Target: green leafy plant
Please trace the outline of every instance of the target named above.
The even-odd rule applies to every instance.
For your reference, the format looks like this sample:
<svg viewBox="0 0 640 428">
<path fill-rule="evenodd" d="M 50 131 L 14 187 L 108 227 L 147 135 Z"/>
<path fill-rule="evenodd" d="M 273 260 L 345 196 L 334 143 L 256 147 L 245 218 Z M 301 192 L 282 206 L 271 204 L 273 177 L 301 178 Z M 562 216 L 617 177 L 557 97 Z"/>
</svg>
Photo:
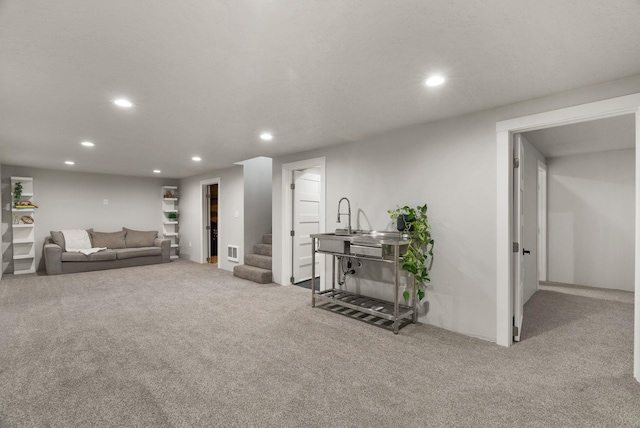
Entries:
<svg viewBox="0 0 640 428">
<path fill-rule="evenodd" d="M 172 221 L 176 221 L 177 219 L 177 213 L 168 213 L 167 216 L 168 220 Z"/>
<path fill-rule="evenodd" d="M 430 282 L 429 272 L 433 262 L 433 251 L 434 241 L 431 236 L 431 229 L 428 221 L 427 210 L 427 204 L 413 208 L 408 206 L 400 207 L 388 211 L 392 221 L 396 223 L 401 216 L 404 221 L 404 230 L 401 231 L 411 237 L 406 251 L 402 256 L 402 269 L 412 274 L 415 279 L 416 292 L 420 301 L 424 298 L 425 294 L 426 283 Z M 406 289 L 403 293 L 404 301 L 408 301 L 410 297 L 410 292 Z"/>
<path fill-rule="evenodd" d="M 16 207 L 20 202 L 23 190 L 23 186 L 22 186 L 21 182 L 16 182 L 14 187 L 13 198 L 13 206 Z"/>
</svg>

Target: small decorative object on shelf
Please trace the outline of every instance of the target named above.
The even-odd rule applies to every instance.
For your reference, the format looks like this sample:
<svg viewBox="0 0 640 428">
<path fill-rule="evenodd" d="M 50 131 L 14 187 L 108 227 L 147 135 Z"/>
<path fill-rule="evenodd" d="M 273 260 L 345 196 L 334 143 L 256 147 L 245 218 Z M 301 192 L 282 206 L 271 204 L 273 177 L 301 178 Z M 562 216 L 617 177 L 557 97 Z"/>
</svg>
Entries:
<svg viewBox="0 0 640 428">
<path fill-rule="evenodd" d="M 167 190 L 164 194 L 164 198 L 169 199 L 178 199 L 177 192 L 174 192 L 176 193 Z"/>
<path fill-rule="evenodd" d="M 22 223 L 25 224 L 33 224 L 34 222 L 34 221 L 33 217 L 29 216 L 22 216 L 21 219 Z"/>
<path fill-rule="evenodd" d="M 22 184 L 19 180 L 18 182 L 16 182 L 14 186 L 13 199 L 13 204 L 15 208 L 20 202 L 23 190 L 23 188 Z"/>
</svg>

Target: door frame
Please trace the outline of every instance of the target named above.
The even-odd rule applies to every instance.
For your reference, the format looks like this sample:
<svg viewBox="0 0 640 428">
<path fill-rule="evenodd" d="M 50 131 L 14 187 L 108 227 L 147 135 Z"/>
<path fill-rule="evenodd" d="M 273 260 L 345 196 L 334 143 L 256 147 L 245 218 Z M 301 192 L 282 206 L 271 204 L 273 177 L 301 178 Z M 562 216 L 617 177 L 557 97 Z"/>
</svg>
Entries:
<svg viewBox="0 0 640 428">
<path fill-rule="evenodd" d="M 293 251 L 290 234 L 293 219 L 292 216 L 292 194 L 290 185 L 293 178 L 293 171 L 319 167 L 321 178 L 320 221 L 320 232 L 323 233 L 326 229 L 326 157 L 319 157 L 310 159 L 282 164 L 282 230 L 281 279 L 280 285 L 290 285 L 290 275 L 292 271 L 292 255 Z M 325 289 L 325 258 L 320 256 L 319 260 L 320 286 L 321 291 Z"/>
<path fill-rule="evenodd" d="M 210 219 L 208 215 L 211 206 L 207 206 L 207 200 L 206 196 L 208 191 L 208 187 L 213 184 L 218 184 L 218 198 L 220 201 L 221 188 L 220 177 L 200 181 L 201 195 L 200 226 L 200 244 L 201 252 L 200 263 L 207 263 L 207 245 L 208 245 L 206 233 L 206 226 L 210 224 Z M 220 240 L 218 240 L 218 268 L 220 265 Z M 220 221 L 218 222 L 218 231 L 220 231 Z M 218 218 L 220 220 L 220 215 Z"/>
<path fill-rule="evenodd" d="M 558 126 L 629 114 L 635 114 L 636 167 L 635 198 L 635 264 L 634 329 L 634 376 L 640 383 L 640 259 L 636 256 L 640 254 L 640 93 L 609 99 L 502 121 L 496 123 L 497 173 L 496 252 L 497 256 L 496 313 L 496 341 L 498 345 L 509 346 L 513 343 L 512 330 L 513 309 L 512 256 L 512 243 L 513 181 L 512 177 L 513 159 L 513 134 Z"/>
</svg>

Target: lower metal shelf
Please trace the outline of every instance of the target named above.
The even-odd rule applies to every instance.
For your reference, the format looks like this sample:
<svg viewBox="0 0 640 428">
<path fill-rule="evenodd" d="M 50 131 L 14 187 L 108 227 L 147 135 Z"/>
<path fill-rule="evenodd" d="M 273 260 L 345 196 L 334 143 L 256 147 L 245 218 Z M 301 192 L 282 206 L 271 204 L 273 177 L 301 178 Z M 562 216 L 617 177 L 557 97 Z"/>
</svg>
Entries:
<svg viewBox="0 0 640 428">
<path fill-rule="evenodd" d="M 375 325 L 393 330 L 394 328 L 394 303 L 342 290 L 333 289 L 315 293 L 316 306 L 325 309 L 363 321 Z M 414 310 L 410 307 L 405 305 L 399 305 L 398 310 L 398 315 L 399 329 L 412 322 Z"/>
</svg>

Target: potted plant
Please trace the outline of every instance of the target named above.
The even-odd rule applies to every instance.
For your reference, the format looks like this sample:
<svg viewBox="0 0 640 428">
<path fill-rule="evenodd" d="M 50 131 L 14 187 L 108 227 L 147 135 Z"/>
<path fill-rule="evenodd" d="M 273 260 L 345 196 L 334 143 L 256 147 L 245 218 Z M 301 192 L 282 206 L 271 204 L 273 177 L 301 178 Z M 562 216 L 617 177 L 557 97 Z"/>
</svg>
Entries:
<svg viewBox="0 0 640 428">
<path fill-rule="evenodd" d="M 433 262 L 433 251 L 434 241 L 431 236 L 431 229 L 428 221 L 427 210 L 427 204 L 413 208 L 408 206 L 400 207 L 388 211 L 392 221 L 397 222 L 398 230 L 409 235 L 410 239 L 406 252 L 402 256 L 402 269 L 414 275 L 416 291 L 420 301 L 424 298 L 426 285 L 430 280 L 429 271 Z M 410 297 L 410 292 L 406 289 L 403 293 L 404 301 L 408 301 Z"/>
<path fill-rule="evenodd" d="M 169 221 L 177 221 L 177 213 L 172 212 L 167 214 L 167 217 Z"/>
<path fill-rule="evenodd" d="M 13 206 L 16 207 L 20 202 L 23 190 L 23 186 L 22 186 L 21 182 L 16 182 L 14 187 L 13 198 Z"/>
</svg>

